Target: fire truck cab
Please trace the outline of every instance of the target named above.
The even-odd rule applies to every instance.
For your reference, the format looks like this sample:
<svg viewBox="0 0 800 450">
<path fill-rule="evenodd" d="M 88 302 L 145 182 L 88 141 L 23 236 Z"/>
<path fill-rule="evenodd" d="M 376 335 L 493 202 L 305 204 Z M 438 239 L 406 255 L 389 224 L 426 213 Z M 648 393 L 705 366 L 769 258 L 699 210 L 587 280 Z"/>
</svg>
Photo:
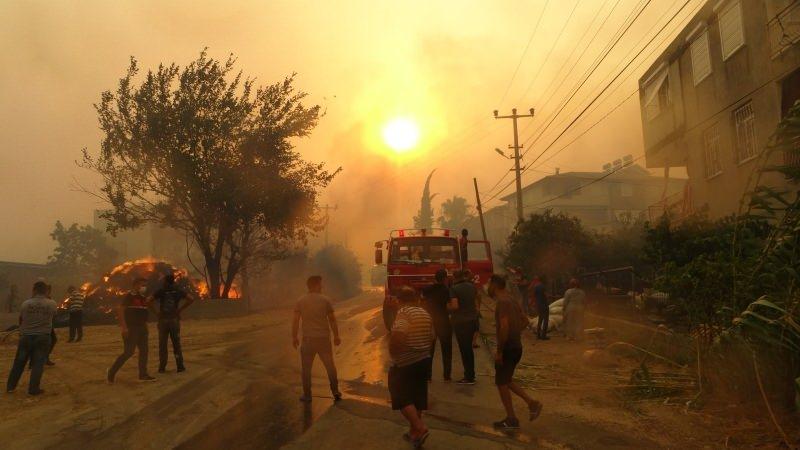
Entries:
<svg viewBox="0 0 800 450">
<path fill-rule="evenodd" d="M 493 273 L 493 265 L 489 241 L 462 240 L 461 234 L 452 230 L 432 228 L 433 229 L 403 229 L 390 231 L 389 240 L 375 242 L 375 265 L 386 265 L 386 276 L 384 306 L 384 320 L 388 328 L 394 320 L 391 311 L 395 306 L 394 297 L 402 286 L 410 286 L 419 292 L 424 287 L 433 283 L 435 274 L 439 269 L 445 268 L 450 276 L 457 270 L 470 270 L 476 282 L 482 287 Z M 388 254 L 384 261 L 384 250 Z"/>
</svg>

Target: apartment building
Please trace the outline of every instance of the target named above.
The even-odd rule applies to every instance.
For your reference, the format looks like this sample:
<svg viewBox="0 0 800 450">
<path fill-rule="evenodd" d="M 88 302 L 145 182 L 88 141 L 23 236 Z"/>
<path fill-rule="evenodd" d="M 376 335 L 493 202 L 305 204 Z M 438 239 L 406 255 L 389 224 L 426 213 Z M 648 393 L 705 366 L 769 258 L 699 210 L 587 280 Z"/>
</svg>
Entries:
<svg viewBox="0 0 800 450">
<path fill-rule="evenodd" d="M 648 219 L 648 208 L 665 196 L 669 196 L 682 192 L 686 179 L 654 176 L 641 166 L 628 162 L 626 166 L 608 167 L 603 171 L 591 172 L 561 172 L 547 176 L 524 187 L 522 193 L 524 214 L 541 213 L 548 209 L 579 218 L 585 227 L 598 231 L 608 231 L 622 224 L 642 219 Z M 507 202 L 507 211 L 516 211 L 516 194 L 511 194 L 501 199 Z"/>
<path fill-rule="evenodd" d="M 780 120 L 800 96 L 800 0 L 711 0 L 706 2 L 691 20 L 639 80 L 641 113 L 647 168 L 686 167 L 689 178 L 687 194 L 676 199 L 683 202 L 682 212 L 706 210 L 710 217 L 720 217 L 737 212 L 743 194 L 752 188 L 753 175 L 762 160 L 760 156 Z M 789 186 L 787 180 L 775 173 L 762 178 L 763 183 L 777 187 Z M 796 163 L 787 155 L 775 154 L 767 164 Z"/>
</svg>

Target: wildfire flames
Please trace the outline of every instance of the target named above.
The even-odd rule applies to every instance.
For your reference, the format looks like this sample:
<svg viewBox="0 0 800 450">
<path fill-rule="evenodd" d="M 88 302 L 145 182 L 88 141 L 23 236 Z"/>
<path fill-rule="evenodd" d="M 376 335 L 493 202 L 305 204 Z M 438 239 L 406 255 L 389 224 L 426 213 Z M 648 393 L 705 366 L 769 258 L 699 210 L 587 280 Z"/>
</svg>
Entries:
<svg viewBox="0 0 800 450">
<path fill-rule="evenodd" d="M 205 281 L 195 279 L 190 277 L 187 270 L 178 268 L 167 262 L 151 258 L 145 258 L 137 260 L 125 262 L 115 267 L 97 283 L 85 282 L 80 289 L 85 295 L 87 305 L 95 306 L 101 312 L 110 313 L 119 303 L 123 296 L 131 290 L 134 280 L 141 278 L 146 280 L 146 295 L 151 295 L 162 286 L 164 277 L 171 272 L 175 275 L 175 282 L 177 286 L 196 298 L 209 299 L 209 290 Z M 237 299 L 241 296 L 237 286 L 232 286 L 228 296 L 233 299 Z"/>
</svg>

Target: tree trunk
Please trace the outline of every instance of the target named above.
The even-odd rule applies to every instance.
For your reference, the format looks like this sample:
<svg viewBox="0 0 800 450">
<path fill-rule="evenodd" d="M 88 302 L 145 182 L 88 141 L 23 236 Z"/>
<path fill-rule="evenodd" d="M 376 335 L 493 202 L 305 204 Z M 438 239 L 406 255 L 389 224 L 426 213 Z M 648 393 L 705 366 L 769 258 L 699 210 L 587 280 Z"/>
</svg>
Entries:
<svg viewBox="0 0 800 450">
<path fill-rule="evenodd" d="M 206 256 L 206 268 L 208 272 L 208 282 L 209 298 L 221 298 L 220 294 L 221 286 L 221 266 L 220 261 L 212 257 Z"/>
</svg>

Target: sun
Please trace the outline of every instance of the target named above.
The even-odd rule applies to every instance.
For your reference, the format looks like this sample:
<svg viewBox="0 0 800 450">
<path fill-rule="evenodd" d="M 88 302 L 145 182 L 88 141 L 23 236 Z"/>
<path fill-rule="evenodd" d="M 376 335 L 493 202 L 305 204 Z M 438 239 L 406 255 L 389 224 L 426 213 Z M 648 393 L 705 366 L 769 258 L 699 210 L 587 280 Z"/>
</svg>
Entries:
<svg viewBox="0 0 800 450">
<path fill-rule="evenodd" d="M 420 133 L 418 125 L 412 120 L 405 118 L 395 118 L 387 123 L 383 129 L 383 139 L 388 146 L 397 153 L 403 153 L 415 147 L 420 137 Z"/>
</svg>

